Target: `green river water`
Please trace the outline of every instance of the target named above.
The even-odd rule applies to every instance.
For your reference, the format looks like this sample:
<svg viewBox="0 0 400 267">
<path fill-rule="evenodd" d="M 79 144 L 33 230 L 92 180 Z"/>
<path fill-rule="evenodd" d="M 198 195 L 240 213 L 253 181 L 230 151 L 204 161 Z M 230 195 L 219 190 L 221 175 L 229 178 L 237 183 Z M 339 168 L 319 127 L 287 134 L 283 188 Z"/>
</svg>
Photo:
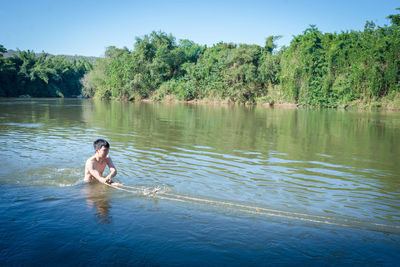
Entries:
<svg viewBox="0 0 400 267">
<path fill-rule="evenodd" d="M 169 265 L 297 265 L 301 264 L 334 265 L 378 264 L 391 266 L 400 261 L 400 112 L 290 109 L 267 108 L 259 106 L 248 106 L 105 102 L 83 99 L 0 99 L 0 143 L 2 149 L 0 175 L 0 241 L 0 263 L 7 265 L 53 264 L 62 263 L 69 265 L 84 264 Z M 118 171 L 116 180 L 130 187 L 123 191 L 100 184 L 83 184 L 84 162 L 94 153 L 92 142 L 98 138 L 105 138 L 111 143 L 110 155 Z M 154 188 L 161 188 L 157 194 L 150 194 Z"/>
</svg>

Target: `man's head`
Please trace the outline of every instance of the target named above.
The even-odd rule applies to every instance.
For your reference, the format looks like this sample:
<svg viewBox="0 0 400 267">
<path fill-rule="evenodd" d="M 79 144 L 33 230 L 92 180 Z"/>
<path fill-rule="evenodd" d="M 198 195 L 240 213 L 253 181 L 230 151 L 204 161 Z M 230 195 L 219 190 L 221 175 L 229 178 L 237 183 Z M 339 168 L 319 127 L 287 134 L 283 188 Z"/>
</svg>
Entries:
<svg viewBox="0 0 400 267">
<path fill-rule="evenodd" d="M 96 152 L 99 156 L 103 158 L 107 157 L 109 150 L 110 146 L 108 142 L 106 140 L 102 139 L 97 139 L 93 144 Z"/>
<path fill-rule="evenodd" d="M 102 139 L 96 139 L 98 140 L 94 141 L 93 146 L 94 144 L 94 149 L 96 150 L 100 150 L 104 145 L 104 147 L 109 149 L 110 147 L 109 143 L 106 140 Z"/>
</svg>

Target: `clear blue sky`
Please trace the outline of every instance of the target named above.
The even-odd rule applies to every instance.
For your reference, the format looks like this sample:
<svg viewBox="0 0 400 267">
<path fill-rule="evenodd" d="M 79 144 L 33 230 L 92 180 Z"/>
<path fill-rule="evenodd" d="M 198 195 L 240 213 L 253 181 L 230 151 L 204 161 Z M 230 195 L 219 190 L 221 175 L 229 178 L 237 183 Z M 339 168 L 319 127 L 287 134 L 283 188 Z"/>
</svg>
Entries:
<svg viewBox="0 0 400 267">
<path fill-rule="evenodd" d="M 362 30 L 366 21 L 372 21 L 381 26 L 390 23 L 386 17 L 390 14 L 398 14 L 396 8 L 400 7 L 400 2 L 392 0 L 311 0 L 301 1 L 291 0 L 259 1 L 255 0 L 237 1 L 220 1 L 216 0 L 182 1 L 175 0 L 163 1 L 73 0 L 0 0 L 0 43 L 8 49 L 32 50 L 36 52 L 44 51 L 53 54 L 60 54 L 94 56 L 102 56 L 107 46 L 127 47 L 133 49 L 135 38 L 160 30 L 173 35 L 178 39 L 188 39 L 200 44 L 212 45 L 221 41 L 228 42 L 264 45 L 266 37 L 273 35 L 281 35 L 278 45 L 289 45 L 293 36 L 302 33 L 310 24 L 314 24 L 323 32 L 339 32 L 349 30 Z"/>
</svg>

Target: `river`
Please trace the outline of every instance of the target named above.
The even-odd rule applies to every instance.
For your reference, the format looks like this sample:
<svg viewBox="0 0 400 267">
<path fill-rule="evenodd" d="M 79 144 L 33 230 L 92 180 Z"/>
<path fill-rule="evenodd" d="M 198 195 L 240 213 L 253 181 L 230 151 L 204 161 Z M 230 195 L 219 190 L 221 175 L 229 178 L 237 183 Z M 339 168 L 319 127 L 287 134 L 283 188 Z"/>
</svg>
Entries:
<svg viewBox="0 0 400 267">
<path fill-rule="evenodd" d="M 200 105 L 177 103 L 133 103 L 97 101 L 86 99 L 4 99 L 0 100 L 0 142 L 2 150 L 0 176 L 0 265 L 86 265 L 90 264 L 155 265 L 167 266 L 184 265 L 202 266 L 239 265 L 253 266 L 266 265 L 393 265 L 400 260 L 400 112 L 264 108 L 259 106 L 219 105 Z M 120 190 L 96 183 L 83 184 L 84 162 L 94 153 L 93 142 L 98 138 L 105 138 L 111 143 L 110 155 L 119 173 L 114 179 L 127 186 Z"/>
</svg>

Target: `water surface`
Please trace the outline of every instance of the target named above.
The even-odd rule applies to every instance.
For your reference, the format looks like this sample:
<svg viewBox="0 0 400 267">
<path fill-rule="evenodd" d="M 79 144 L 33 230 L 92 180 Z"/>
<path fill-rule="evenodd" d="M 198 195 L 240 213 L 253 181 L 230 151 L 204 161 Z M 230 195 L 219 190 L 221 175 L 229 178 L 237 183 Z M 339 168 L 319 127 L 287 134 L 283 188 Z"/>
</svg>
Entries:
<svg viewBox="0 0 400 267">
<path fill-rule="evenodd" d="M 34 262 L 40 264 L 54 263 L 83 264 L 116 263 L 148 265 L 222 265 L 349 264 L 375 264 L 390 265 L 399 261 L 400 221 L 400 113 L 359 111 L 275 109 L 242 106 L 104 102 L 74 99 L 0 99 L 0 142 L 3 152 L 1 157 L 4 167 L 0 169 L 0 263 L 9 264 Z M 98 138 L 106 138 L 111 144 L 110 154 L 118 170 L 117 180 L 131 187 L 123 191 L 97 184 L 83 185 L 84 161 L 93 154 L 92 142 Z M 156 195 L 150 193 L 153 188 L 162 188 Z"/>
</svg>

